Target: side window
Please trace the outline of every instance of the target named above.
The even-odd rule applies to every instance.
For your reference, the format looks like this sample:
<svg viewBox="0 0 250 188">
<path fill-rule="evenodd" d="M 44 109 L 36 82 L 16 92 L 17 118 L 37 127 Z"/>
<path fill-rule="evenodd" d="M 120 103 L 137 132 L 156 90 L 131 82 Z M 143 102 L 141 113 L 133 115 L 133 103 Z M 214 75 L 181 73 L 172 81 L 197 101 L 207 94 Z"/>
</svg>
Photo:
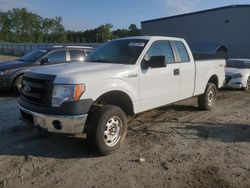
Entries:
<svg viewBox="0 0 250 188">
<path fill-rule="evenodd" d="M 85 58 L 84 54 L 84 51 L 78 50 L 69 50 L 70 56 L 71 61 L 84 61 L 84 56 Z"/>
<path fill-rule="evenodd" d="M 174 43 L 177 51 L 179 55 L 180 59 L 180 62 L 189 62 L 190 60 L 188 53 L 185 46 L 184 45 L 181 41 L 175 41 Z"/>
<path fill-rule="evenodd" d="M 64 50 L 59 50 L 61 51 L 57 51 L 53 52 L 46 57 L 50 59 L 50 63 L 54 63 L 65 62 L 66 60 L 66 51 Z"/>
<path fill-rule="evenodd" d="M 165 59 L 168 64 L 170 63 L 174 63 L 175 62 L 173 53 L 170 43 L 167 41 L 156 41 L 158 42 L 154 42 L 149 49 L 146 54 L 145 58 L 149 60 L 152 56 L 165 56 Z"/>
</svg>

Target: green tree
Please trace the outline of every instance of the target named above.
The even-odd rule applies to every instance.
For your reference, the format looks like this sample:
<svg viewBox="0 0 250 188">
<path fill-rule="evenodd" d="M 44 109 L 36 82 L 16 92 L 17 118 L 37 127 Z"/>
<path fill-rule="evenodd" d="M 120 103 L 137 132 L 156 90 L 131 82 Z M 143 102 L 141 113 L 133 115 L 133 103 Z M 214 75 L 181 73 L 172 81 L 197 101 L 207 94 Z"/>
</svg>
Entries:
<svg viewBox="0 0 250 188">
<path fill-rule="evenodd" d="M 0 10 L 0 42 L 2 42 L 9 41 L 11 37 L 11 28 L 10 30 L 11 21 L 8 16 L 8 13 L 6 12 L 1 12 Z"/>
<path fill-rule="evenodd" d="M 104 24 L 106 25 L 102 25 L 97 28 L 96 38 L 96 42 L 107 42 L 107 41 L 112 39 L 113 35 L 111 30 L 113 27 L 113 25 L 111 24 Z"/>
<path fill-rule="evenodd" d="M 129 27 L 129 34 L 128 32 L 129 36 L 139 36 L 141 32 L 140 29 L 137 28 L 136 24 L 131 24 Z"/>
<path fill-rule="evenodd" d="M 108 23 L 100 26 L 96 28 L 84 31 L 68 31 L 66 32 L 64 27 L 62 24 L 62 17 L 48 18 L 44 18 L 34 13 L 30 12 L 24 8 L 19 9 L 15 8 L 6 12 L 0 11 L 0 42 L 8 42 L 39 43 L 59 43 L 63 42 L 80 43 L 85 42 L 89 43 L 94 42 L 106 42 L 114 38 L 118 38 L 130 36 L 140 35 L 140 31 L 135 24 L 131 24 L 128 29 L 119 29 L 112 31 L 113 25 Z"/>
<path fill-rule="evenodd" d="M 66 35 L 65 30 L 62 24 L 61 25 L 62 19 L 61 17 L 56 17 L 56 18 L 51 20 L 52 25 L 51 26 L 49 29 L 50 33 L 49 32 L 48 42 L 66 42 Z"/>
<path fill-rule="evenodd" d="M 15 8 L 10 11 L 4 12 L 0 12 L 0 41 L 5 42 L 23 42 L 27 43 L 32 42 L 36 43 L 41 42 L 66 42 L 66 37 L 65 30 L 62 24 L 62 17 L 48 18 L 43 18 L 38 15 L 28 11 L 24 8 L 18 9 Z"/>
</svg>

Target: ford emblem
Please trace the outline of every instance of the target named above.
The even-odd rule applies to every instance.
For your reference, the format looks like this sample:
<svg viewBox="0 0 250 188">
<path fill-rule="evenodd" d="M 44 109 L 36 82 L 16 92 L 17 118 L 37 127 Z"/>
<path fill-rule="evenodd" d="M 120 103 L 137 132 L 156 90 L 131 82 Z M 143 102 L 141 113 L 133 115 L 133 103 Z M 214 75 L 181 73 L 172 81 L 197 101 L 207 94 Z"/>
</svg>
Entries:
<svg viewBox="0 0 250 188">
<path fill-rule="evenodd" d="M 28 86 L 24 86 L 24 91 L 26 92 L 30 92 L 31 90 L 32 89 Z"/>
</svg>

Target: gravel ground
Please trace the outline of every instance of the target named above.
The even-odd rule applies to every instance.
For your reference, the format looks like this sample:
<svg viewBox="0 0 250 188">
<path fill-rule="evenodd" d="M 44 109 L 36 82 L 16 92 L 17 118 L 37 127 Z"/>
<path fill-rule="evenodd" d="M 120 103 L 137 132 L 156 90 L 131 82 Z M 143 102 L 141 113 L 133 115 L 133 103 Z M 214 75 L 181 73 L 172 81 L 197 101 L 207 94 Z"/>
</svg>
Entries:
<svg viewBox="0 0 250 188">
<path fill-rule="evenodd" d="M 86 141 L 84 136 L 67 137 L 49 134 L 22 124 L 18 117 L 17 100 L 8 93 L 0 94 L 0 187 L 129 187 L 207 187 L 211 188 L 222 187 L 250 187 L 250 92 L 230 90 L 221 90 L 219 94 L 217 106 L 211 112 L 200 111 L 197 106 L 195 97 L 169 106 L 142 113 L 130 118 L 127 139 L 121 150 L 110 156 L 100 157 L 86 149 Z M 146 162 L 140 162 L 140 158 L 144 158 Z"/>
</svg>

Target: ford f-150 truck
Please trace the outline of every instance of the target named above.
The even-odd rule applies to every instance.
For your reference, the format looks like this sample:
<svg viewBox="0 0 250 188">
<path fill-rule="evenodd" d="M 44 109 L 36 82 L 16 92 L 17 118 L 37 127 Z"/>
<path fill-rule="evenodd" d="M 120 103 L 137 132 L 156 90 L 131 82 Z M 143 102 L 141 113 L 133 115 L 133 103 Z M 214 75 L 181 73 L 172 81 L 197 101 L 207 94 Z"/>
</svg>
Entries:
<svg viewBox="0 0 250 188">
<path fill-rule="evenodd" d="M 126 117 L 145 111 L 172 103 L 198 95 L 198 104 L 201 109 L 206 110 L 210 110 L 215 104 L 217 97 L 217 89 L 222 87 L 225 77 L 225 60 L 209 60 L 195 61 L 189 47 L 184 39 L 168 37 L 148 36 L 142 36 L 140 37 L 132 37 L 114 40 L 107 43 L 95 50 L 92 54 L 88 56 L 85 63 L 76 63 L 64 64 L 42 68 L 32 70 L 24 75 L 21 88 L 21 95 L 19 99 L 20 114 L 23 121 L 29 124 L 45 129 L 50 132 L 57 133 L 68 133 L 73 134 L 82 133 L 86 133 L 87 139 L 100 154 L 109 154 L 117 150 L 125 138 L 127 130 L 127 124 Z"/>
</svg>

